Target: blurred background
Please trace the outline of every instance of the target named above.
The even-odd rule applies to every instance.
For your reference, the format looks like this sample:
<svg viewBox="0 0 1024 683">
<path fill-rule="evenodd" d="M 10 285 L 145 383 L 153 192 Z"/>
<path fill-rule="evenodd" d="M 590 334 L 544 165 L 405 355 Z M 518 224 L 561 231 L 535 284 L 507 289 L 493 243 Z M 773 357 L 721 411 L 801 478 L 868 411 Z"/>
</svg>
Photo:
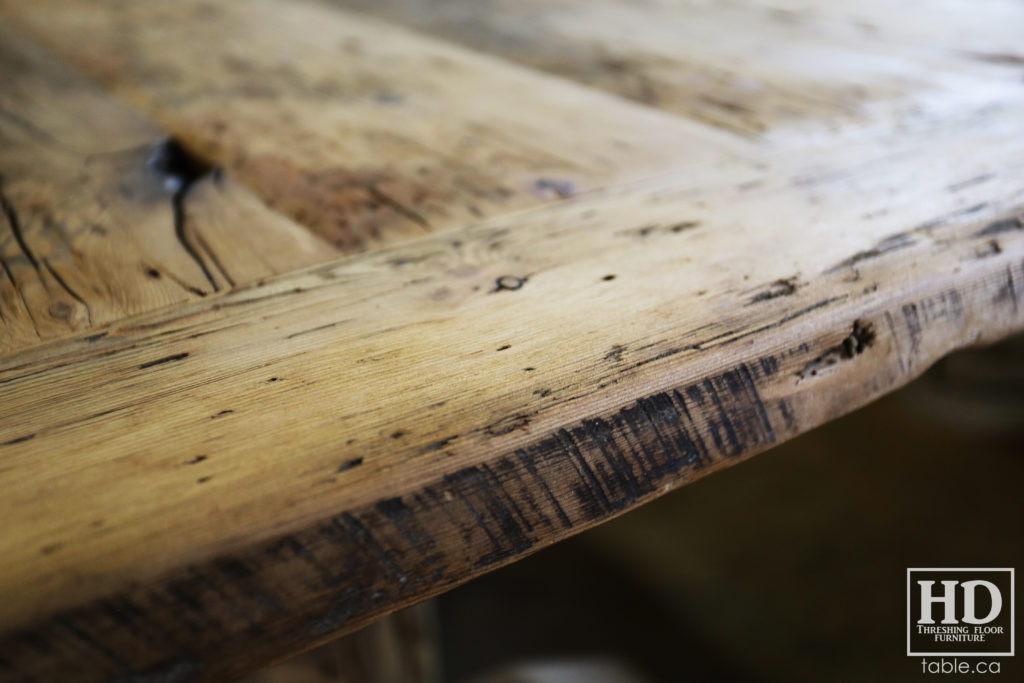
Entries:
<svg viewBox="0 0 1024 683">
<path fill-rule="evenodd" d="M 732 468 L 675 491 L 650 504 L 336 642 L 246 679 L 250 683 L 620 683 L 696 681 L 902 681 L 922 678 L 920 659 L 905 656 L 907 567 L 1021 567 L 1024 556 L 1020 529 L 1024 508 L 1024 337 L 989 348 L 963 351 L 944 359 L 913 384 L 867 407 Z M 999 680 L 1022 680 L 1022 668 L 1004 657 Z"/>
</svg>

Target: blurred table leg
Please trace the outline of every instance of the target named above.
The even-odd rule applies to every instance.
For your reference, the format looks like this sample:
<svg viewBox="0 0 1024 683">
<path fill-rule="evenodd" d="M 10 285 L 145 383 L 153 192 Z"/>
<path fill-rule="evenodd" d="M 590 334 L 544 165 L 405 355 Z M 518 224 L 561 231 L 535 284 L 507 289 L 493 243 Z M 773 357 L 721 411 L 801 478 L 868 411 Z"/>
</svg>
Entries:
<svg viewBox="0 0 1024 683">
<path fill-rule="evenodd" d="M 243 679 L 243 683 L 440 683 L 439 628 L 434 601 L 428 601 L 387 616 L 360 630 Z"/>
</svg>

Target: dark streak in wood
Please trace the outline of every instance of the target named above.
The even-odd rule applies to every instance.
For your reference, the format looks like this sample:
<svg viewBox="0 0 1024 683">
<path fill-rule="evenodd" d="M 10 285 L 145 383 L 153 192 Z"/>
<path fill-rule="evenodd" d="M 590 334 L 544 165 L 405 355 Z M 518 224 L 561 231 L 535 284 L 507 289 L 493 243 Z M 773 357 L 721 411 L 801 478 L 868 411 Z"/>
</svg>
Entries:
<svg viewBox="0 0 1024 683">
<path fill-rule="evenodd" d="M 974 235 L 979 237 L 996 235 L 1014 231 L 1024 230 L 1024 223 L 1020 218 L 1015 217 L 991 222 Z"/>
<path fill-rule="evenodd" d="M 0 443 L 0 446 L 5 446 L 12 445 L 25 442 L 30 440 L 36 437 L 35 433 L 19 437 Z"/>
<path fill-rule="evenodd" d="M 903 306 L 901 310 L 910 339 L 911 345 L 911 354 L 916 355 L 919 350 L 920 344 L 922 327 L 918 313 L 918 308 L 916 303 L 908 303 Z"/>
<path fill-rule="evenodd" d="M 992 64 L 1017 67 L 1024 66 L 1024 55 L 1009 53 L 989 53 L 973 51 L 965 51 L 962 54 L 976 60 Z"/>
<path fill-rule="evenodd" d="M 361 457 L 357 457 L 343 462 L 337 467 L 335 471 L 339 473 L 353 469 L 363 464 L 365 458 Z"/>
<path fill-rule="evenodd" d="M 770 284 L 766 288 L 749 299 L 748 305 L 770 300 L 794 294 L 797 290 L 797 276 L 777 280 Z"/>
<path fill-rule="evenodd" d="M 752 329 L 742 330 L 732 330 L 712 336 L 694 345 L 696 350 L 706 350 L 710 348 L 732 344 L 768 330 L 774 329 L 814 311 L 846 299 L 848 295 L 840 295 L 819 301 L 787 314 L 779 319 Z"/>
<path fill-rule="evenodd" d="M 422 454 L 440 450 L 444 448 L 457 439 L 458 439 L 458 435 L 454 435 L 433 442 L 428 444 L 421 449 Z"/>
<path fill-rule="evenodd" d="M 667 349 L 649 358 L 638 361 L 632 367 L 638 367 L 673 356 L 687 350 L 696 350 L 700 348 L 700 346 L 696 344 L 680 347 L 676 347 Z"/>
<path fill-rule="evenodd" d="M 853 266 L 861 262 L 876 258 L 885 254 L 912 246 L 915 244 L 911 234 L 907 232 L 900 232 L 882 239 L 869 249 L 860 251 L 845 259 L 824 272 L 832 273 L 844 268 Z"/>
<path fill-rule="evenodd" d="M 189 357 L 189 352 L 182 352 L 144 363 L 138 366 L 139 369 L 145 369 L 167 363 L 179 361 Z"/>
<path fill-rule="evenodd" d="M 524 429 L 531 421 L 531 416 L 524 414 L 518 414 L 505 417 L 495 422 L 484 427 L 483 431 L 490 436 L 495 437 L 504 435 L 520 429 Z"/>
<path fill-rule="evenodd" d="M 623 354 L 627 349 L 624 345 L 616 344 L 611 346 L 609 350 L 604 356 L 604 360 L 614 363 L 621 362 Z"/>
<path fill-rule="evenodd" d="M 322 325 L 290 334 L 285 337 L 285 339 L 291 339 L 324 330 L 333 328 L 349 321 L 343 320 Z"/>
<path fill-rule="evenodd" d="M 995 177 L 993 174 L 985 173 L 950 185 L 946 188 L 951 192 L 956 192 L 988 181 Z"/>
<path fill-rule="evenodd" d="M 997 292 L 995 299 L 996 304 L 1008 300 L 1012 302 L 1013 311 L 1017 312 L 1019 304 L 1018 296 L 1011 266 L 1008 265 L 1005 270 L 1006 280 L 1005 284 Z"/>
</svg>

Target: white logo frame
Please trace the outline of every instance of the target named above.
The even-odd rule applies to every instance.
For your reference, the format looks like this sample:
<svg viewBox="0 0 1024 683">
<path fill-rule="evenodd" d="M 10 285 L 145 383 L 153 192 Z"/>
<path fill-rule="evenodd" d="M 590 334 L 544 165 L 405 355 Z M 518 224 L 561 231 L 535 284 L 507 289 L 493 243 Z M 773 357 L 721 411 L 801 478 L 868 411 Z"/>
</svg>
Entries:
<svg viewBox="0 0 1024 683">
<path fill-rule="evenodd" d="M 907 614 L 906 630 L 907 634 L 907 656 L 963 657 L 980 656 L 1014 656 L 1015 648 L 1015 575 L 1014 568 L 925 568 L 907 568 L 906 582 Z M 911 606 L 911 574 L 915 571 L 950 572 L 1010 572 L 1010 652 L 987 652 L 983 653 L 969 652 L 962 653 L 948 652 L 911 652 L 912 621 Z"/>
</svg>

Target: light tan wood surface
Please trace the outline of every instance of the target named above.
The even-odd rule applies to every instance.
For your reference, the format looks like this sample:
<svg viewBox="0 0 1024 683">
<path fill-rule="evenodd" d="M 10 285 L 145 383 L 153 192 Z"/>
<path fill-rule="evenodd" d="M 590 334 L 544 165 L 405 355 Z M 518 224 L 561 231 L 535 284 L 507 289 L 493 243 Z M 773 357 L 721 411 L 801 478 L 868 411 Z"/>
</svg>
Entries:
<svg viewBox="0 0 1024 683">
<path fill-rule="evenodd" d="M 549 201 L 616 181 L 641 178 L 676 166 L 726 158 L 746 147 L 740 141 L 702 126 L 363 17 L 313 3 L 260 0 L 211 4 L 200 0 L 170 3 L 106 2 L 99 4 L 48 0 L 34 3 L 4 2 L 4 15 L 147 112 L 202 157 L 222 165 L 277 208 L 348 251 L 403 239 L 511 209 Z M 72 39 L 85 32 L 88 42 Z"/>
<path fill-rule="evenodd" d="M 929 83 L 959 82 L 962 96 L 900 90 L 900 107 L 920 106 L 913 126 L 886 109 L 866 113 L 856 135 L 803 133 L 799 118 L 772 129 L 790 131 L 791 147 L 782 138 L 754 141 L 319 3 L 0 3 L 0 14 L 20 36 L 3 42 L 6 62 L 44 65 L 12 69 L 16 97 L 0 97 L 5 202 L 32 217 L 31 194 L 85 188 L 67 221 L 91 210 L 104 187 L 118 187 L 119 165 L 93 176 L 83 161 L 48 149 L 48 139 L 90 138 L 100 149 L 140 149 L 157 139 L 144 114 L 179 139 L 192 162 L 224 166 L 186 194 L 189 224 L 232 264 L 205 273 L 174 237 L 174 208 L 154 177 L 152 209 L 123 194 L 104 216 L 139 247 L 108 258 L 98 249 L 94 268 L 133 274 L 149 248 L 204 295 L 179 289 L 117 308 L 120 294 L 97 298 L 90 329 L 67 325 L 52 336 L 13 344 L 0 360 L 0 680 L 59 681 L 72 670 L 82 681 L 225 680 L 362 626 L 378 617 L 551 544 L 703 475 L 769 448 L 907 382 L 949 351 L 1024 330 L 1024 84 L 1011 89 L 1001 64 L 934 72 Z M 511 188 L 499 201 L 468 199 L 466 187 L 439 170 L 440 202 L 417 207 L 432 218 L 412 231 L 401 208 L 388 218 L 359 213 L 341 218 L 291 183 L 337 172 L 411 172 L 427 159 L 488 188 Z M 27 339 L 17 300 L 5 291 L 3 327 L 10 340 Z M 107 92 L 86 85 L 26 42 L 33 39 L 92 76 Z M 359 254 L 324 261 L 323 242 L 255 198 Z M 30 259 L 13 230 L 3 252 L 17 283 Z M 19 228 L 38 262 L 50 257 L 45 226 Z M 44 115 L 54 97 L 88 115 Z M 401 103 L 376 101 L 383 84 L 394 83 Z M 808 131 L 833 113 L 807 109 Z M 913 31 L 899 24 L 891 33 L 914 45 Z M 141 183 L 139 151 L 127 176 Z M 983 26 L 963 3 L 965 26 Z"/>
<path fill-rule="evenodd" d="M 981 0 L 971 3 L 937 3 L 930 0 L 847 2 L 812 0 L 559 0 L 493 0 L 475 3 L 462 0 L 323 0 L 329 4 L 354 9 L 617 94 L 634 101 L 673 112 L 766 144 L 787 146 L 806 141 L 832 142 L 837 135 L 877 134 L 878 129 L 919 126 L 943 111 L 990 101 L 1018 90 L 1022 62 L 1019 45 L 1024 9 L 1016 0 Z"/>
<path fill-rule="evenodd" d="M 245 189 L 202 168 L 186 178 L 174 173 L 175 144 L 167 142 L 166 135 L 60 62 L 4 27 L 0 29 L 0 203 L 3 213 L 0 252 L 0 351 L 7 352 L 153 309 L 181 302 L 337 257 L 337 250 L 296 224 L 267 209 Z"/>
</svg>

